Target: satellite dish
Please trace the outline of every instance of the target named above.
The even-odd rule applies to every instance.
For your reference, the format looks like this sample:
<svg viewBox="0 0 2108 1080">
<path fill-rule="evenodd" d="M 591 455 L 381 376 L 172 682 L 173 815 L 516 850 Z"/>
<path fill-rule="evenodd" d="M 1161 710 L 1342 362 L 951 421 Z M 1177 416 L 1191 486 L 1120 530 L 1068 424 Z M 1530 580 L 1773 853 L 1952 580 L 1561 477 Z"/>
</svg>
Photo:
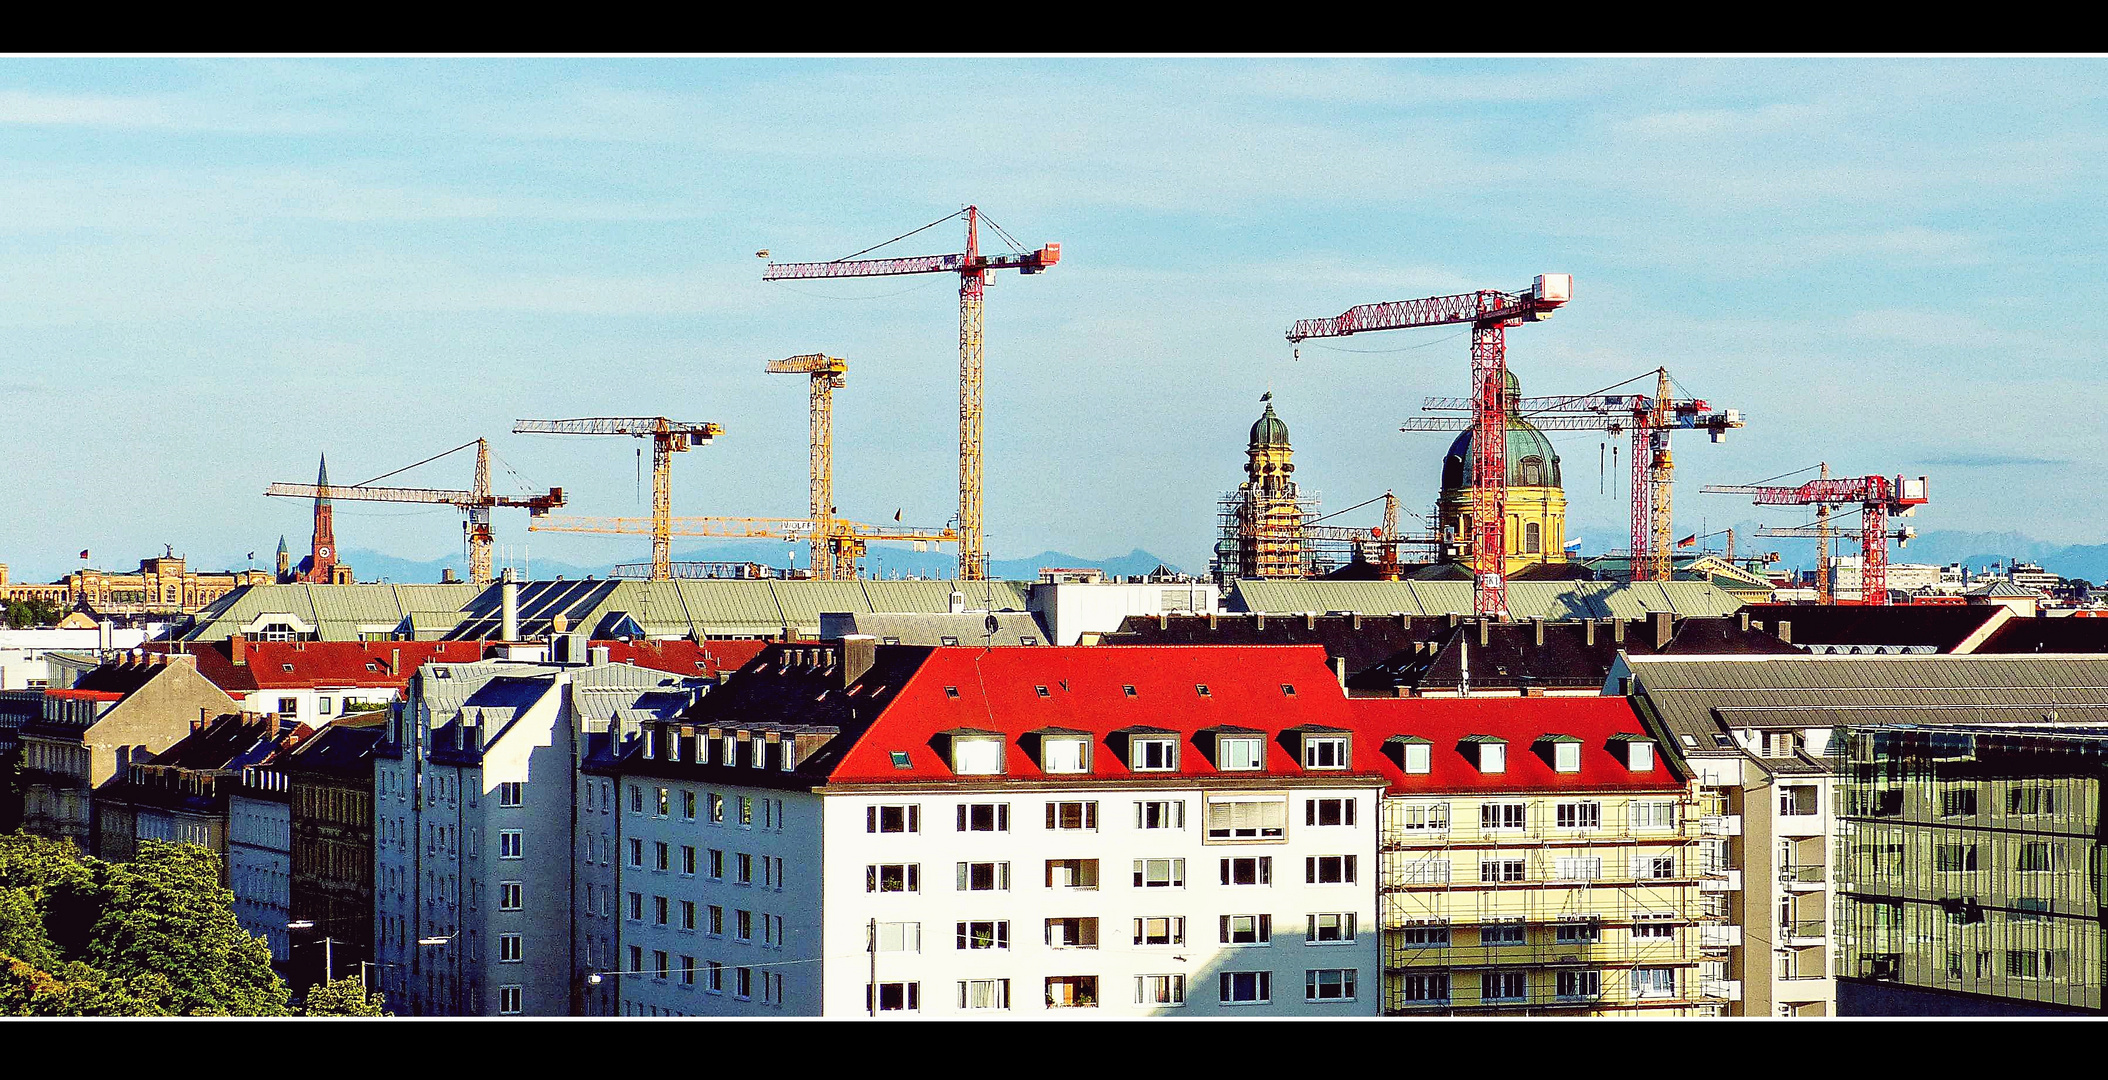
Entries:
<svg viewBox="0 0 2108 1080">
<path fill-rule="evenodd" d="M 992 612 L 985 617 L 984 624 L 986 632 L 990 637 L 996 634 L 999 628 L 999 622 L 996 616 Z"/>
</svg>

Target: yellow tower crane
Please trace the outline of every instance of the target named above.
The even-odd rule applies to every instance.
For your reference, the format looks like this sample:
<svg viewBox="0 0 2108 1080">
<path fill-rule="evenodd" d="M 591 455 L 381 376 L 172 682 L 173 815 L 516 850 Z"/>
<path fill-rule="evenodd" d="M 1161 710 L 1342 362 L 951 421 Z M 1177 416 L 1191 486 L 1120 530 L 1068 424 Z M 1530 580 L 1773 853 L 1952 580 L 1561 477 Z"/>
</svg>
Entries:
<svg viewBox="0 0 2108 1080">
<path fill-rule="evenodd" d="M 716 423 L 679 423 L 663 417 L 633 418 L 598 418 L 549 420 L 517 420 L 513 433 L 587 435 L 617 435 L 651 439 L 653 444 L 653 500 L 649 531 L 652 537 L 651 580 L 671 579 L 670 541 L 672 535 L 670 507 L 670 454 L 685 451 L 696 445 L 707 445 L 724 430 Z"/>
<path fill-rule="evenodd" d="M 832 494 L 832 391 L 845 386 L 846 359 L 814 353 L 765 362 L 766 373 L 797 373 L 810 375 L 809 438 L 809 516 L 816 526 L 811 535 L 811 566 L 815 576 L 827 579 L 847 579 L 856 577 L 856 557 L 862 553 L 860 542 L 852 551 L 839 544 L 830 545 L 835 507 Z"/>
</svg>

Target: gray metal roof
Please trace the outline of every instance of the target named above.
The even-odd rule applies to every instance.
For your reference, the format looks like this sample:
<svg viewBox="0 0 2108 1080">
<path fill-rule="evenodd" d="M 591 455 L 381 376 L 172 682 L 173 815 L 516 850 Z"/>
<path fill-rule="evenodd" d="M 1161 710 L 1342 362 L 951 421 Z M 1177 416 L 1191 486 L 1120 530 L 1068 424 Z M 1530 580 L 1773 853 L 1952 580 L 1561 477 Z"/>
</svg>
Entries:
<svg viewBox="0 0 2108 1080">
<path fill-rule="evenodd" d="M 1399 613 L 1415 615 L 1474 614 L 1473 591 L 1469 581 L 1395 581 L 1238 580 L 1226 601 L 1229 610 L 1266 613 L 1343 612 L 1380 615 Z M 1723 616 L 1736 612 L 1744 602 L 1708 582 L 1646 582 L 1632 583 L 1589 581 L 1535 582 L 1515 581 L 1508 584 L 1510 614 L 1517 619 L 1542 618 L 1553 620 L 1620 618 L 1635 619 L 1656 612 L 1701 616 Z"/>
<path fill-rule="evenodd" d="M 932 646 L 951 644 L 1017 646 L 1027 644 L 1050 645 L 1049 635 L 1034 613 L 1027 611 L 904 613 L 822 613 L 821 628 L 822 638 L 862 633 L 878 638 L 881 643 Z M 987 629 L 987 619 L 994 617 L 997 629 L 991 635 Z"/>
<path fill-rule="evenodd" d="M 2108 722 L 2108 656 L 2093 654 L 2023 654 L 2013 655 L 1790 656 L 1694 658 L 1628 657 L 1635 692 L 1672 733 L 1692 736 L 1704 754 L 1718 752 L 1712 736 L 1728 728 L 1820 728 L 1873 723 L 2028 722 Z"/>
<path fill-rule="evenodd" d="M 435 638 L 460 620 L 460 609 L 478 593 L 477 587 L 467 584 L 399 585 L 385 584 L 324 585 L 298 583 L 241 586 L 201 610 L 181 639 L 193 641 L 224 641 L 261 615 L 284 613 L 315 626 L 320 640 L 358 641 L 362 628 L 380 626 L 393 630 L 409 619 L 417 629 L 418 640 Z"/>
</svg>

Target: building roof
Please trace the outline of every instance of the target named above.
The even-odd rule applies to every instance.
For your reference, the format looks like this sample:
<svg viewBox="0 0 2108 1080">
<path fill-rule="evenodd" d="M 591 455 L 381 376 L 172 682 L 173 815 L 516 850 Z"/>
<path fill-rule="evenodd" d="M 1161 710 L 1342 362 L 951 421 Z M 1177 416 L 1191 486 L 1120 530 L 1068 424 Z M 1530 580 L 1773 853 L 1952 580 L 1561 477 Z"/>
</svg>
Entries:
<svg viewBox="0 0 2108 1080">
<path fill-rule="evenodd" d="M 870 635 L 885 644 L 932 645 L 997 645 L 1001 646 L 1048 645 L 1051 637 L 1035 613 L 1028 611 L 972 611 L 920 613 L 822 613 L 820 638 L 836 638 L 851 634 Z M 988 630 L 989 620 L 994 620 L 994 632 Z"/>
<path fill-rule="evenodd" d="M 1781 620 L 1790 624 L 1790 638 L 1795 645 L 1821 647 L 1952 652 L 1993 619 L 2004 617 L 1998 605 L 1844 605 L 1753 604 L 1744 609 L 1753 622 L 1775 632 Z"/>
<path fill-rule="evenodd" d="M 179 636 L 186 641 L 221 641 L 240 632 L 240 628 L 267 614 L 288 614 L 313 627 L 321 640 L 356 641 L 373 626 L 392 632 L 409 620 L 421 623 L 420 629 L 438 624 L 450 627 L 459 621 L 459 611 L 479 590 L 470 584 L 352 584 L 276 583 L 240 586 L 196 613 Z"/>
<path fill-rule="evenodd" d="M 1693 739 L 1681 749 L 1689 753 L 1739 753 L 1713 738 L 1733 728 L 1829 728 L 1887 722 L 2041 722 L 2050 717 L 2066 722 L 2108 722 L 2108 656 L 2046 655 L 1812 656 L 1696 659 L 1631 657 L 1634 690 L 1672 733 Z"/>
<path fill-rule="evenodd" d="M 1972 651 L 1976 654 L 2055 653 L 2108 653 L 2108 619 L 2081 617 L 2038 617 L 2009 618 Z"/>
<path fill-rule="evenodd" d="M 370 777 L 375 750 L 387 733 L 387 714 L 381 713 L 363 717 L 339 719 L 327 725 L 312 737 L 300 744 L 279 763 L 288 774 L 310 773 L 341 777 Z"/>
<path fill-rule="evenodd" d="M 472 662 L 482 658 L 482 642 L 396 641 L 334 641 L 242 642 L 242 662 L 234 660 L 234 641 L 230 639 L 156 644 L 157 650 L 173 647 L 197 657 L 199 673 L 230 694 L 283 689 L 310 689 L 327 687 L 402 688 L 423 662 Z"/>
<path fill-rule="evenodd" d="M 1001 610 L 1024 610 L 1027 586 L 1017 582 L 758 580 L 682 580 L 666 581 L 608 580 L 521 583 L 518 591 L 521 635 L 535 638 L 551 632 L 555 616 L 564 616 L 567 630 L 586 632 L 596 638 L 622 637 L 626 625 L 648 638 L 781 637 L 790 629 L 809 637 L 819 634 L 821 612 L 948 612 L 954 588 L 967 595 L 969 603 Z M 499 587 L 493 585 L 466 605 L 463 619 L 446 635 L 454 639 L 496 639 L 502 611 Z"/>
<path fill-rule="evenodd" d="M 1681 790 L 1684 780 L 1667 754 L 1654 753 L 1652 770 L 1638 774 L 1628 768 L 1625 747 L 1629 739 L 1653 739 L 1627 699 L 1618 697 L 1351 699 L 1352 728 L 1367 741 L 1380 745 L 1395 737 L 1430 743 L 1430 771 L 1424 774 L 1405 773 L 1401 757 L 1385 751 L 1378 759 L 1393 794 L 1460 791 L 1535 792 L 1632 790 L 1667 792 Z M 1465 747 L 1490 737 L 1507 743 L 1504 772 L 1484 774 Z M 1539 747 L 1569 738 L 1581 744 L 1579 772 L 1556 772 L 1550 751 Z"/>
<path fill-rule="evenodd" d="M 1364 614 L 1471 615 L 1475 610 L 1469 581 L 1343 581 L 1239 579 L 1233 583 L 1225 600 L 1226 610 L 1283 614 L 1357 612 Z M 1508 585 L 1510 613 L 1516 619 L 1638 618 L 1659 610 L 1681 615 L 1718 616 L 1734 614 L 1743 602 L 1706 582 L 1647 582 L 1633 583 L 1590 581 L 1550 582 L 1516 581 Z"/>
<path fill-rule="evenodd" d="M 597 640 L 590 643 L 592 648 L 607 648 L 611 662 L 683 675 L 715 676 L 738 669 L 759 654 L 768 643 L 758 640 L 712 640 L 699 643 L 691 640 L 624 641 L 616 640 Z"/>
<path fill-rule="evenodd" d="M 1265 403 L 1262 415 L 1252 426 L 1250 431 L 1249 446 L 1253 448 L 1268 446 L 1288 446 L 1290 441 L 1288 429 L 1285 424 L 1276 414 L 1271 402 L 1270 393 L 1262 399 Z"/>
</svg>

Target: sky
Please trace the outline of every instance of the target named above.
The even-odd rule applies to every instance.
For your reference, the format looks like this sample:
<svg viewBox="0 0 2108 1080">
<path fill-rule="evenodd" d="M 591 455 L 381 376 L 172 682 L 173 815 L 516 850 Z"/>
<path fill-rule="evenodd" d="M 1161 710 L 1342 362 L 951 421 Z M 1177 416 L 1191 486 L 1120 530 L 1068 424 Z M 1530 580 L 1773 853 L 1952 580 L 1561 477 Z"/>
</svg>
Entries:
<svg viewBox="0 0 2108 1080">
<path fill-rule="evenodd" d="M 2099 59 L 56 59 L 0 59 L 0 553 L 16 581 L 49 579 L 81 564 L 123 569 L 169 545 L 201 566 L 267 565 L 280 534 L 306 551 L 309 506 L 260 494 L 270 481 L 309 481 L 323 452 L 337 484 L 360 482 L 484 435 L 500 457 L 499 488 L 564 486 L 576 514 L 648 514 L 634 440 L 509 435 L 515 418 L 647 414 L 723 424 L 723 438 L 675 459 L 676 513 L 797 516 L 806 509 L 804 380 L 762 373 L 764 360 L 820 350 L 850 360 L 835 416 L 837 505 L 846 517 L 941 527 L 956 512 L 956 281 L 943 276 L 764 284 L 759 249 L 780 260 L 839 258 L 975 203 L 1024 245 L 1062 244 L 1058 267 L 991 287 L 986 314 L 986 521 L 992 553 L 1112 556 L 1137 548 L 1204 570 L 1219 494 L 1235 488 L 1262 392 L 1291 427 L 1302 488 L 1336 510 L 1395 489 L 1408 510 L 1432 506 L 1446 435 L 1399 433 L 1424 396 L 1464 394 L 1470 356 L 1464 327 L 1404 330 L 1288 346 L 1289 324 L 1361 305 L 1574 275 L 1574 301 L 1549 321 L 1510 331 L 1509 362 L 1528 394 L 1590 392 L 1665 365 L 1690 392 L 1747 417 L 1722 445 L 1680 440 L 1676 529 L 1805 518 L 1696 488 L 1762 479 L 1828 460 L 1835 473 L 1931 476 L 1917 528 L 2023 532 L 2046 542 L 2099 542 L 2108 514 L 2097 495 L 2108 375 L 2101 373 L 2108 91 Z M 458 511 L 339 502 L 338 546 L 426 560 L 461 550 Z M 1592 551 L 1624 545 L 1623 484 L 1598 482 L 1599 434 L 1558 434 L 1574 534 Z M 584 563 L 645 556 L 644 538 L 527 534 L 524 512 L 499 510 L 498 539 L 534 557 Z M 458 454 L 389 482 L 467 488 L 472 462 Z M 884 253 L 958 251 L 962 230 L 948 222 Z"/>
</svg>

